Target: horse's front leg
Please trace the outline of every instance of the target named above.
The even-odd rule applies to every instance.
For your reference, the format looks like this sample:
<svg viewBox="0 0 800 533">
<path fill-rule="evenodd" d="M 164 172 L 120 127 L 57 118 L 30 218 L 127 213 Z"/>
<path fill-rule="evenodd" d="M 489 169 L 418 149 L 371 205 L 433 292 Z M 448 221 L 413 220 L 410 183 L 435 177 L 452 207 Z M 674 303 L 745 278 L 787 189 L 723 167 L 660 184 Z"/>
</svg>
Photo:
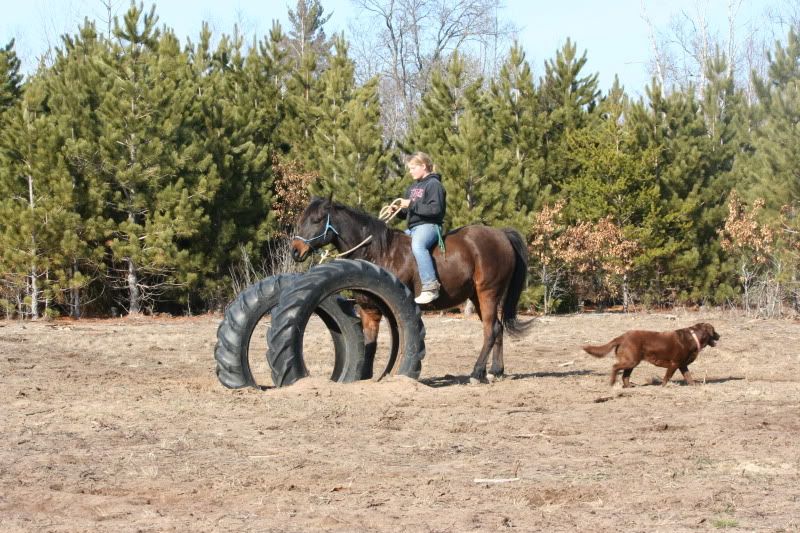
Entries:
<svg viewBox="0 0 800 533">
<path fill-rule="evenodd" d="M 489 354 L 492 350 L 499 335 L 502 331 L 502 327 L 497 318 L 496 310 L 495 312 L 483 313 L 482 320 L 483 325 L 484 341 L 482 348 L 469 380 L 473 383 L 480 382 L 487 382 L 486 366 Z M 495 369 L 493 364 L 493 374 Z"/>
<path fill-rule="evenodd" d="M 365 357 L 361 379 L 371 379 L 373 376 L 373 369 L 377 346 L 377 341 L 382 314 L 377 308 L 363 304 L 359 306 L 359 314 L 362 322 L 365 344 Z"/>
</svg>

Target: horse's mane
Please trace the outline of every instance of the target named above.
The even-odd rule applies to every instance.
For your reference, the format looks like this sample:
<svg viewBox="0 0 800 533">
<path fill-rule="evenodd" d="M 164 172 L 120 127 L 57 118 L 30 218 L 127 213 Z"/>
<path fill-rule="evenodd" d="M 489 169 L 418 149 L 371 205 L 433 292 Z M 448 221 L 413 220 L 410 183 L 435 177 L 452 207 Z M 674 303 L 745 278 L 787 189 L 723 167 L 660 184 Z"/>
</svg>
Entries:
<svg viewBox="0 0 800 533">
<path fill-rule="evenodd" d="M 399 231 L 391 228 L 383 221 L 372 215 L 358 208 L 349 206 L 333 200 L 332 204 L 334 209 L 343 211 L 349 215 L 357 225 L 363 236 L 372 235 L 373 237 L 369 246 L 378 256 L 383 254 L 388 248 L 391 243 L 393 234 Z"/>
</svg>

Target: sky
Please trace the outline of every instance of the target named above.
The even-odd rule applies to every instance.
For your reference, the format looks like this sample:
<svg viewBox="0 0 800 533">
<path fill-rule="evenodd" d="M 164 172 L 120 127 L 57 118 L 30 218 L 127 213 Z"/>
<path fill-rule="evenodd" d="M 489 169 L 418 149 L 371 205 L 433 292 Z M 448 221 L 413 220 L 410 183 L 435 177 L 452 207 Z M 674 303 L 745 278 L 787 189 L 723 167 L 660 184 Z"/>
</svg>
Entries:
<svg viewBox="0 0 800 533">
<path fill-rule="evenodd" d="M 499 17 L 514 23 L 519 29 L 518 38 L 537 79 L 544 74 L 544 60 L 553 59 L 568 37 L 578 45 L 578 53 L 588 52 L 584 74 L 598 72 L 601 91 L 610 88 L 616 73 L 629 94 L 642 94 L 650 79 L 650 59 L 653 55 L 647 18 L 657 32 L 667 32 L 673 19 L 686 15 L 697 20 L 699 14 L 707 20 L 712 30 L 727 34 L 727 6 L 732 2 L 738 6 L 737 33 L 745 32 L 763 16 L 767 7 L 781 5 L 779 0 L 574 0 L 499 0 Z M 15 38 L 15 48 L 26 73 L 34 71 L 39 57 L 51 46 L 59 44 L 59 36 L 65 33 L 74 34 L 86 16 L 101 21 L 107 18 L 104 3 L 111 3 L 114 14 L 121 16 L 131 3 L 127 0 L 26 0 L 21 5 L 18 1 L 0 0 L 0 47 Z M 293 0 L 161 0 L 155 2 L 160 24 L 172 28 L 183 42 L 187 37 L 196 42 L 203 21 L 208 22 L 214 34 L 231 33 L 236 23 L 247 37 L 254 34 L 260 38 L 268 33 L 274 19 L 287 29 L 289 5 L 296 5 Z M 326 13 L 333 14 L 325 27 L 327 35 L 347 30 L 359 22 L 351 0 L 321 0 Z M 147 10 L 154 2 L 144 1 Z M 99 28 L 104 28 L 106 22 L 97 22 Z"/>
</svg>

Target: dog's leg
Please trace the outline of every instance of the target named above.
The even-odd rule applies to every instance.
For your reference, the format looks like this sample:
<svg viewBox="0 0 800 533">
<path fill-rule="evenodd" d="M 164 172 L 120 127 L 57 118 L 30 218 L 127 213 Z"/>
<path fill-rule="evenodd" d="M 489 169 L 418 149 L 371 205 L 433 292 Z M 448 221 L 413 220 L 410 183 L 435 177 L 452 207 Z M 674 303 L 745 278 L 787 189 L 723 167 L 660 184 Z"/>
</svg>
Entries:
<svg viewBox="0 0 800 533">
<path fill-rule="evenodd" d="M 612 368 L 610 379 L 610 385 L 612 386 L 615 384 L 617 375 L 620 370 L 628 370 L 627 365 L 620 363 L 615 363 Z M 623 375 L 623 381 L 625 378 Z M 628 377 L 630 374 L 628 372 Z"/>
<path fill-rule="evenodd" d="M 662 386 L 666 386 L 668 384 L 677 368 L 676 366 L 672 366 L 668 367 L 663 381 Z"/>
<path fill-rule="evenodd" d="M 695 385 L 698 383 L 696 383 L 688 369 L 688 366 L 681 366 L 680 369 L 688 385 Z"/>
<path fill-rule="evenodd" d="M 630 382 L 630 377 L 632 373 L 633 369 L 634 368 L 625 368 L 623 371 L 622 380 L 623 378 L 623 388 L 628 388 L 632 387 L 632 386 Z"/>
</svg>

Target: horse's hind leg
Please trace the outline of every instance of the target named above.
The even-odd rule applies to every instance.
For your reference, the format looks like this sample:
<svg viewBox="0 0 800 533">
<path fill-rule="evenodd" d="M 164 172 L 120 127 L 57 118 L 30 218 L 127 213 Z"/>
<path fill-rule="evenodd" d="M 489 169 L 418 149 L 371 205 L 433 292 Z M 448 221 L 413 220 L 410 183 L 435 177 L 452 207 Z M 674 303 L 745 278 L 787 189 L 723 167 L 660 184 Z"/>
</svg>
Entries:
<svg viewBox="0 0 800 533">
<path fill-rule="evenodd" d="M 365 345 L 365 357 L 361 379 L 371 379 L 373 376 L 373 369 L 377 346 L 377 340 L 382 314 L 377 308 L 362 304 L 359 307 L 359 313 L 361 318 Z"/>
<path fill-rule="evenodd" d="M 504 376 L 503 344 L 504 333 L 504 329 L 501 322 L 497 319 L 496 323 L 499 328 L 499 332 L 496 335 L 493 350 L 493 355 L 492 364 L 490 372 L 491 376 L 498 379 Z"/>
<path fill-rule="evenodd" d="M 486 368 L 489 353 L 493 348 L 498 337 L 502 332 L 502 327 L 497 318 L 497 309 L 493 300 L 488 300 L 485 298 L 480 298 L 481 303 L 487 304 L 491 302 L 491 305 L 482 305 L 476 306 L 483 325 L 484 341 L 481 351 L 473 369 L 471 376 L 471 381 L 485 382 L 487 377 Z"/>
</svg>

